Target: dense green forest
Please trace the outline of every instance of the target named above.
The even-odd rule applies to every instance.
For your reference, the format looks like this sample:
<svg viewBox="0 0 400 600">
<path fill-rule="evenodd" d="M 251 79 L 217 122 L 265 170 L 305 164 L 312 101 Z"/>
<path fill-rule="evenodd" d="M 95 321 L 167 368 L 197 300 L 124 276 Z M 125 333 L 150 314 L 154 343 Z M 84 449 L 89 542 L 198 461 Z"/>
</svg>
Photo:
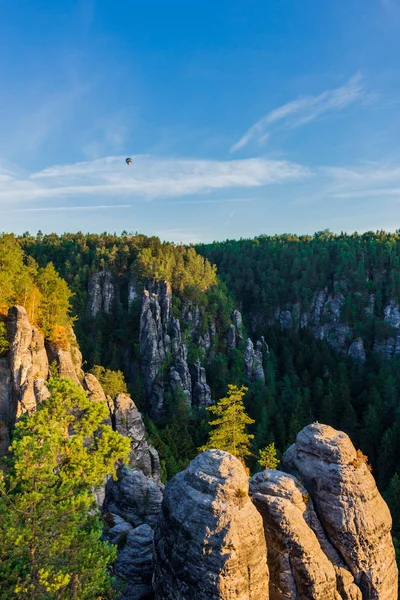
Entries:
<svg viewBox="0 0 400 600">
<path fill-rule="evenodd" d="M 162 243 L 158 239 L 137 235 L 89 235 L 79 234 L 23 236 L 18 240 L 24 253 L 24 263 L 28 269 L 32 257 L 41 270 L 51 261 L 57 272 L 67 281 L 72 293 L 72 315 L 76 318 L 75 329 L 89 369 L 96 365 L 125 372 L 130 392 L 142 410 L 146 412 L 139 370 L 127 374 L 121 348 L 130 348 L 132 360 L 141 361 L 138 345 L 140 300 L 129 313 L 126 306 L 128 280 L 132 273 L 138 278 L 138 287 L 144 276 L 170 279 L 174 292 L 174 309 L 179 314 L 181 303 L 188 300 L 200 304 L 205 323 L 208 317 L 217 318 L 221 331 L 229 326 L 232 309 L 240 306 L 248 334 L 253 311 L 269 318 L 276 307 L 300 301 L 307 308 L 315 291 L 340 285 L 345 298 L 341 319 L 362 331 L 366 345 L 380 327 L 384 335 L 388 325 L 383 321 L 383 311 L 388 300 L 400 300 L 400 235 L 382 232 L 350 235 L 334 235 L 326 231 L 310 236 L 285 235 L 202 245 L 194 248 Z M 267 326 L 266 320 L 259 323 L 256 335 L 264 334 L 270 351 L 264 355 L 265 384 L 246 381 L 244 359 L 244 339 L 229 354 L 221 336 L 217 339 L 208 360 L 204 363 L 214 399 L 225 397 L 229 384 L 249 387 L 244 400 L 247 412 L 255 422 L 249 429 L 254 436 L 252 452 L 248 462 L 251 469 L 257 469 L 258 450 L 274 442 L 280 454 L 292 443 L 297 432 L 306 424 L 316 420 L 346 431 L 367 456 L 379 486 L 389 502 L 394 518 L 394 534 L 400 536 L 400 356 L 388 361 L 368 351 L 366 364 L 356 364 L 344 354 L 338 354 L 324 341 L 315 340 L 308 330 L 283 332 L 277 327 Z M 170 396 L 165 422 L 155 424 L 146 416 L 148 434 L 161 455 L 164 480 L 186 466 L 207 439 L 209 414 L 192 414 L 182 399 Z M 121 293 L 113 313 L 101 314 L 92 319 L 87 315 L 87 287 L 90 274 L 106 268 L 120 281 Z M 375 297 L 374 312 L 368 315 L 365 311 L 372 293 Z M 196 349 L 189 347 L 189 356 L 197 358 Z M 199 260 L 199 254 L 209 261 Z"/>
<path fill-rule="evenodd" d="M 369 307 L 371 294 L 375 295 L 374 316 L 380 317 L 387 299 L 400 299 L 400 237 L 399 233 L 373 232 L 336 235 L 328 231 L 323 231 L 311 236 L 282 235 L 272 236 L 260 236 L 253 239 L 230 240 L 195 246 L 196 250 L 217 266 L 219 275 L 227 284 L 246 314 L 252 311 L 259 311 L 265 319 L 272 317 L 275 307 L 300 302 L 307 310 L 315 291 L 326 288 L 331 292 L 335 286 L 345 293 L 346 301 L 342 311 L 342 320 L 351 325 L 363 324 L 365 320 L 365 309 Z"/>
<path fill-rule="evenodd" d="M 70 312 L 71 308 L 70 301 L 71 293 L 65 281 L 59 276 L 51 262 L 40 267 L 32 257 L 25 255 L 20 245 L 13 235 L 3 233 L 0 237 L 0 355 L 8 350 L 5 329 L 4 318 L 10 305 L 19 304 L 26 308 L 31 323 L 36 325 L 40 328 L 47 339 L 61 346 L 69 344 L 70 331 L 72 323 Z"/>
</svg>

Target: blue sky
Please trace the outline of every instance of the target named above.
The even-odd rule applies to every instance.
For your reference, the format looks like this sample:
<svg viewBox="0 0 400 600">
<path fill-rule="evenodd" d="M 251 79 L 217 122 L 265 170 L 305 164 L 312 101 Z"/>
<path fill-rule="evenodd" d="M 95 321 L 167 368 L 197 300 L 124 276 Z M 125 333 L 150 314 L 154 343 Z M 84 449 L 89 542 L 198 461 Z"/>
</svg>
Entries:
<svg viewBox="0 0 400 600">
<path fill-rule="evenodd" d="M 103 0 L 17 0 L 0 2 L 0 230 L 20 232 L 109 231 L 138 231 L 176 241 L 193 242 L 287 232 L 308 233 L 324 229 L 355 231 L 400 228 L 400 0 L 302 0 L 135 1 Z M 130 168 L 123 162 L 127 155 L 134 159 Z"/>
</svg>

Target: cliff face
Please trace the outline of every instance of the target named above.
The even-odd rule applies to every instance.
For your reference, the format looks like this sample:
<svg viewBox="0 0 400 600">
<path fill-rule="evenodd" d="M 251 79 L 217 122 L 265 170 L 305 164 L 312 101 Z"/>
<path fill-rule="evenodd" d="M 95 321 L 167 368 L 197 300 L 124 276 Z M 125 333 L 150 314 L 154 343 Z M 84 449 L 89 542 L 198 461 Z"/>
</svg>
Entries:
<svg viewBox="0 0 400 600">
<path fill-rule="evenodd" d="M 261 518 L 248 496 L 248 478 L 240 462 L 226 452 L 212 450 L 200 454 L 187 469 L 174 477 L 166 486 L 160 519 L 155 532 L 155 560 L 154 587 L 156 600 L 185 600 L 192 598 L 199 600 L 268 600 L 268 570 L 266 562 L 266 549 Z"/>
<path fill-rule="evenodd" d="M 60 377 L 67 377 L 84 388 L 93 402 L 103 402 L 108 404 L 110 414 L 109 423 L 116 431 L 130 439 L 131 447 L 129 466 L 120 470 L 118 480 L 109 480 L 104 488 L 95 490 L 97 504 L 110 513 L 115 525 L 109 530 L 108 539 L 120 546 L 115 568 L 116 575 L 127 587 L 123 600 L 138 600 L 146 598 L 152 593 L 151 582 L 153 567 L 153 529 L 160 511 L 162 496 L 158 453 L 147 441 L 142 417 L 130 397 L 125 394 L 119 394 L 114 398 L 106 397 L 98 380 L 91 374 L 84 374 L 82 370 L 82 357 L 71 330 L 71 346 L 67 349 L 60 349 L 46 341 L 40 331 L 29 323 L 27 313 L 23 307 L 15 306 L 10 308 L 7 320 L 9 351 L 7 356 L 0 359 L 0 456 L 6 455 L 10 442 L 11 432 L 17 418 L 23 413 L 35 410 L 39 403 L 49 396 L 46 382 L 50 375 L 49 364 L 55 364 Z"/>
<path fill-rule="evenodd" d="M 188 359 L 188 343 L 184 341 L 181 331 L 181 321 L 172 315 L 172 291 L 170 285 L 166 282 L 155 283 L 150 280 L 145 287 L 142 299 L 140 323 L 140 346 L 142 361 L 142 370 L 146 394 L 151 406 L 152 413 L 156 418 L 164 412 L 165 392 L 169 384 L 175 395 L 179 389 L 184 395 L 189 406 L 196 408 L 204 408 L 212 403 L 211 392 L 206 380 L 205 370 L 198 360 L 189 366 Z M 185 321 L 189 329 L 189 336 L 206 353 L 210 349 L 212 340 L 215 336 L 215 326 L 211 326 L 208 332 L 198 335 L 200 315 L 196 307 L 184 306 Z"/>
<path fill-rule="evenodd" d="M 357 453 L 348 436 L 325 425 L 313 424 L 303 429 L 298 435 L 296 441 L 285 454 L 282 461 L 284 469 L 300 478 L 311 497 L 318 518 L 331 544 L 341 556 L 347 569 L 352 573 L 355 583 L 362 593 L 362 598 L 370 600 L 397 600 L 398 577 L 393 544 L 390 534 L 391 526 L 391 517 L 387 506 L 377 489 L 373 478 L 363 457 Z"/>
<path fill-rule="evenodd" d="M 67 377 L 84 388 L 93 400 L 107 402 L 110 412 L 110 422 L 117 431 L 131 440 L 130 466 L 134 469 L 139 469 L 158 484 L 160 483 L 160 469 L 158 453 L 146 440 L 145 429 L 141 416 L 132 400 L 126 394 L 119 394 L 114 399 L 106 397 L 99 382 L 93 375 L 82 373 L 82 357 L 72 330 L 70 347 L 66 349 L 59 348 L 45 340 L 41 332 L 30 324 L 25 308 L 13 305 L 9 310 L 7 322 L 9 349 L 8 355 L 0 360 L 0 453 L 4 456 L 10 443 L 10 435 L 16 419 L 23 413 L 34 410 L 39 402 L 48 397 L 46 382 L 50 375 L 49 365 L 55 364 L 60 377 Z"/>
<path fill-rule="evenodd" d="M 188 347 L 189 343 L 201 350 L 206 361 L 210 359 L 212 354 L 212 346 L 217 334 L 216 324 L 212 322 L 206 331 L 201 331 L 201 315 L 198 307 L 187 302 L 183 306 L 181 320 L 172 315 L 172 290 L 167 282 L 156 283 L 149 280 L 143 292 L 140 322 L 140 346 L 142 362 L 142 372 L 147 398 L 151 406 L 152 415 L 156 418 L 163 414 L 166 390 L 169 388 L 176 394 L 179 389 L 185 397 L 188 405 L 195 409 L 204 408 L 212 404 L 211 391 L 206 378 L 206 371 L 197 357 L 191 364 L 188 359 Z M 257 342 L 255 349 L 251 339 L 246 340 L 244 357 L 248 381 L 265 380 L 263 365 L 263 353 L 268 352 L 268 347 L 263 338 Z M 239 311 L 235 310 L 232 316 L 232 323 L 226 332 L 222 332 L 225 336 L 226 347 L 228 353 L 235 349 L 243 338 L 242 318 Z M 185 323 L 185 335 L 182 334 L 182 323 Z"/>
<path fill-rule="evenodd" d="M 307 490 L 294 476 L 273 470 L 267 470 L 254 476 L 250 482 L 250 496 L 263 518 L 265 534 L 268 550 L 268 563 L 270 571 L 270 600 L 282 600 L 287 597 L 296 600 L 336 600 L 341 599 L 362 600 L 361 590 L 355 585 L 353 576 L 327 538 L 315 512 L 311 498 Z"/>
<path fill-rule="evenodd" d="M 90 316 L 95 317 L 101 310 L 109 314 L 112 310 L 116 294 L 115 293 L 115 285 L 113 275 L 108 271 L 104 270 L 93 274 L 89 277 L 87 311 Z"/>
<path fill-rule="evenodd" d="M 287 303 L 280 307 L 275 308 L 273 318 L 266 323 L 270 326 L 278 324 L 282 330 L 298 331 L 305 328 L 312 333 L 315 338 L 321 340 L 325 339 L 329 345 L 337 351 L 347 353 L 355 362 L 364 363 L 366 359 L 365 341 L 360 337 L 356 337 L 355 330 L 344 322 L 342 316 L 342 311 L 346 298 L 345 282 L 337 282 L 333 292 L 329 293 L 327 288 L 314 292 L 309 308 L 304 307 L 300 302 L 292 304 Z M 372 350 L 382 355 L 388 360 L 400 353 L 400 306 L 393 300 L 389 300 L 383 310 L 381 321 L 388 327 L 389 331 L 383 338 L 376 337 L 373 343 Z M 364 318 L 365 322 L 374 315 L 375 307 L 375 296 L 371 294 L 369 300 L 369 304 L 364 310 Z M 263 320 L 263 316 L 253 312 L 252 318 L 253 328 L 256 329 Z"/>
</svg>

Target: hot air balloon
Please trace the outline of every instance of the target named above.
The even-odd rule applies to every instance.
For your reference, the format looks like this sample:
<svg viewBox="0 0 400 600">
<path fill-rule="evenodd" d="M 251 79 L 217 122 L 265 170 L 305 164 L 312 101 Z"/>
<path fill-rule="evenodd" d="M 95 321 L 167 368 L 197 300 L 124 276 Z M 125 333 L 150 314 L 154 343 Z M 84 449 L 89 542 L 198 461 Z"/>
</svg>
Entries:
<svg viewBox="0 0 400 600">
<path fill-rule="evenodd" d="M 126 161 L 127 165 L 130 165 L 132 163 L 132 159 L 129 157 L 125 159 L 127 160 Z"/>
</svg>

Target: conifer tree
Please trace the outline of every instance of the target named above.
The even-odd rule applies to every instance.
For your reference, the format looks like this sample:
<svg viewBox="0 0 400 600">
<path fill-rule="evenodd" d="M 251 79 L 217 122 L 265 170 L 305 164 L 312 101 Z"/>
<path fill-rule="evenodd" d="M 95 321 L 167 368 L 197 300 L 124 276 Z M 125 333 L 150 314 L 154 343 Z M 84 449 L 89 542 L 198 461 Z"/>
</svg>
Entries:
<svg viewBox="0 0 400 600">
<path fill-rule="evenodd" d="M 11 450 L 11 460 L 5 473 L 0 480 L 0 599 L 33 600 L 92 600 L 110 598 L 112 581 L 107 568 L 109 563 L 115 559 L 115 549 L 100 539 L 102 532 L 100 520 L 95 508 L 93 488 L 104 483 L 105 475 L 115 473 L 115 462 L 127 459 L 130 447 L 129 441 L 104 424 L 108 411 L 106 404 L 101 402 L 91 402 L 84 391 L 67 379 L 54 379 L 49 382 L 50 398 L 39 405 L 36 413 L 23 416 L 17 424 Z"/>
<path fill-rule="evenodd" d="M 245 458 L 250 455 L 250 444 L 254 436 L 246 431 L 248 425 L 255 422 L 246 414 L 243 399 L 248 389 L 243 386 L 239 387 L 231 384 L 228 387 L 228 393 L 226 397 L 220 399 L 218 403 L 207 408 L 207 411 L 218 417 L 209 423 L 214 429 L 211 431 L 208 443 L 199 449 L 201 451 L 214 448 L 226 451 L 243 460 Z"/>
<path fill-rule="evenodd" d="M 277 456 L 277 452 L 274 444 L 272 441 L 265 449 L 260 449 L 258 462 L 260 466 L 264 469 L 276 469 L 280 462 Z"/>
</svg>

